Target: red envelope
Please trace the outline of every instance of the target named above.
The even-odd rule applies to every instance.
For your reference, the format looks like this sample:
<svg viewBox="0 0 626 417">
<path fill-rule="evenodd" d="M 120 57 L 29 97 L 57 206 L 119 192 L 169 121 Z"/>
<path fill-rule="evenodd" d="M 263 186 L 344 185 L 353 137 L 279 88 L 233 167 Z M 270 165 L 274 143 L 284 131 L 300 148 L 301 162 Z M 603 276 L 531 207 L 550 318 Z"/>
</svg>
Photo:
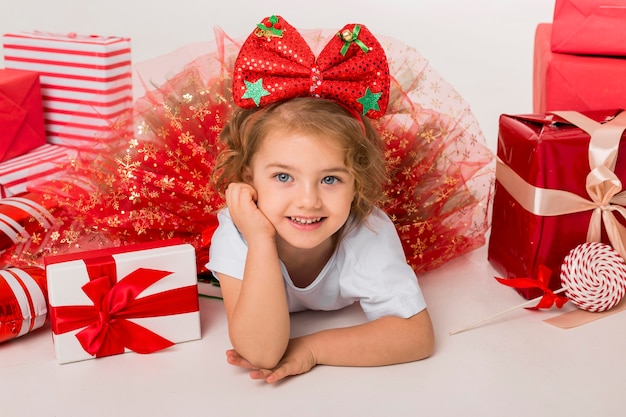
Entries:
<svg viewBox="0 0 626 417">
<path fill-rule="evenodd" d="M 551 48 L 553 52 L 579 54 L 626 56 L 626 32 L 624 28 L 626 24 L 626 0 L 556 0 L 553 21 Z"/>
<path fill-rule="evenodd" d="M 533 112 L 538 114 L 560 110 L 590 111 L 617 108 L 626 108 L 626 58 L 555 53 L 550 50 L 551 24 L 544 23 L 537 26 L 535 37 L 533 84 Z"/>
<path fill-rule="evenodd" d="M 0 162 L 23 154 L 46 143 L 42 101 L 39 77 L 38 73 L 24 70 L 0 69 Z"/>
</svg>

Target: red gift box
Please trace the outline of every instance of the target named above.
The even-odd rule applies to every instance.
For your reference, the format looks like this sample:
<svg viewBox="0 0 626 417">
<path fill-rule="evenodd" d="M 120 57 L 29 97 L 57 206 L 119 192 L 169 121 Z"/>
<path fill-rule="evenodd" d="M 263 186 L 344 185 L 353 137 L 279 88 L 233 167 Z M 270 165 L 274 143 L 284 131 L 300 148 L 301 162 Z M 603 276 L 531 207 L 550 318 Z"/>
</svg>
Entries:
<svg viewBox="0 0 626 417">
<path fill-rule="evenodd" d="M 27 32 L 7 33 L 3 37 L 5 67 L 10 68 L 35 70 L 41 73 L 41 82 L 47 138 L 49 142 L 72 146 L 90 144 L 98 140 L 101 135 L 119 116 L 132 106 L 132 79 L 130 39 L 121 37 L 112 37 L 92 35 L 62 34 L 35 31 Z"/>
<path fill-rule="evenodd" d="M 626 24 L 626 0 L 556 0 L 553 18 L 551 48 L 553 52 L 562 53 L 619 56 L 626 56 L 626 32 L 624 28 Z"/>
<path fill-rule="evenodd" d="M 0 343 L 29 333 L 43 326 L 47 319 L 47 310 L 45 274 L 42 268 L 29 268 L 25 269 L 10 268 L 0 270 Z"/>
<path fill-rule="evenodd" d="M 57 360 L 60 364 L 127 352 L 150 353 L 169 347 L 176 343 L 200 339 L 200 328 L 195 251 L 193 246 L 172 240 L 55 256 L 45 258 L 51 324 Z"/>
<path fill-rule="evenodd" d="M 583 114 L 575 112 L 559 112 L 554 115 L 502 115 L 499 122 L 496 179 L 491 231 L 488 249 L 488 259 L 501 275 L 508 278 L 537 278 L 540 267 L 545 266 L 551 270 L 550 289 L 560 289 L 560 267 L 567 253 L 578 245 L 587 241 L 602 241 L 610 244 L 625 257 L 626 251 L 623 246 L 626 230 L 621 226 L 618 213 L 624 216 L 626 200 L 621 193 L 621 179 L 626 179 L 626 147 L 619 144 L 625 140 L 621 135 L 626 127 L 626 112 L 620 112 L 615 118 L 616 111 L 600 111 Z M 540 291 L 520 289 L 519 293 L 528 299 L 541 295 Z"/>
<path fill-rule="evenodd" d="M 557 110 L 574 110 L 578 111 L 599 110 L 611 108 L 626 108 L 626 58 L 578 55 L 554 53 L 550 50 L 550 42 L 551 24 L 539 24 L 536 30 L 535 39 L 533 68 L 533 112 L 539 114 Z"/>
<path fill-rule="evenodd" d="M 4 161 L 25 153 L 45 143 L 46 139 L 44 124 L 43 110 L 39 74 L 35 72 L 11 69 L 0 69 L 0 161 Z"/>
</svg>

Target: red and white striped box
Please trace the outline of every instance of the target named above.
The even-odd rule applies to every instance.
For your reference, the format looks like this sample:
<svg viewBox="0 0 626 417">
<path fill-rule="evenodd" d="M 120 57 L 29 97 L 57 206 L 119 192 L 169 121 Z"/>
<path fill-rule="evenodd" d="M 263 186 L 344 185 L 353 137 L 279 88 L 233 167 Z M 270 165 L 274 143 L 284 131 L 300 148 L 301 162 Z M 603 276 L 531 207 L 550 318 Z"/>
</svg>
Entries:
<svg viewBox="0 0 626 417">
<path fill-rule="evenodd" d="M 29 258 L 31 254 L 39 253 L 49 242 L 50 234 L 59 230 L 56 226 L 57 220 L 55 216 L 57 203 L 36 192 L 28 192 L 17 196 L 0 199 L 0 271 L 15 265 L 13 261 L 16 257 L 24 265 L 30 263 L 23 255 Z"/>
<path fill-rule="evenodd" d="M 118 116 L 132 106 L 132 79 L 130 39 L 119 37 L 87 36 L 72 34 L 66 35 L 34 31 L 30 32 L 7 33 L 3 37 L 5 67 L 10 68 L 36 71 L 41 74 L 41 84 L 47 140 L 51 143 L 73 146 L 83 146 L 95 141 L 101 131 L 105 130 Z"/>
<path fill-rule="evenodd" d="M 49 180 L 61 175 L 63 168 L 75 153 L 74 149 L 64 146 L 47 143 L 38 147 L 27 153 L 4 162 L 0 163 L 0 197 L 4 198 L 13 196 L 27 190 L 28 185 L 36 181 L 45 180 Z"/>
<path fill-rule="evenodd" d="M 26 334 L 40 328 L 46 323 L 48 311 L 47 306 L 47 296 L 45 272 L 42 268 L 30 268 L 24 269 L 8 268 L 0 270 L 0 342 L 4 342 Z"/>
</svg>

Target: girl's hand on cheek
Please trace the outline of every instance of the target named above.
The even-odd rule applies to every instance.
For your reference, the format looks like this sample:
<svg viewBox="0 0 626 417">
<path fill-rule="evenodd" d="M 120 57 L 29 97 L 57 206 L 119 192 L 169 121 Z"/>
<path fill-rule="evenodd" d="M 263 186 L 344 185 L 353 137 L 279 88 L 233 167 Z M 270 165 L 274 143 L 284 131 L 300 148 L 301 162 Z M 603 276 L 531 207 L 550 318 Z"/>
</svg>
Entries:
<svg viewBox="0 0 626 417">
<path fill-rule="evenodd" d="M 256 205 L 257 195 L 256 190 L 250 185 L 246 183 L 231 183 L 226 190 L 226 202 L 231 216 L 236 226 L 248 241 L 254 237 L 259 236 L 265 236 L 273 238 L 275 234 L 275 230 L 273 226 L 266 217 Z"/>
</svg>

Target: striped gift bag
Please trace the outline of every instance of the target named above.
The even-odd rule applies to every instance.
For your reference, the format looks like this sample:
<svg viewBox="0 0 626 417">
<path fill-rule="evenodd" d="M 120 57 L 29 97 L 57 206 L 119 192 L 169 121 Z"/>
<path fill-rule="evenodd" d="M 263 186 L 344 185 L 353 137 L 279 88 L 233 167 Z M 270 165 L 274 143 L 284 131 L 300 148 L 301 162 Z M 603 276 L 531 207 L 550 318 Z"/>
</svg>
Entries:
<svg viewBox="0 0 626 417">
<path fill-rule="evenodd" d="M 47 136 L 48 142 L 73 146 L 84 146 L 98 140 L 98 136 L 121 114 L 132 106 L 132 83 L 130 39 L 119 37 L 85 36 L 73 34 L 63 35 L 36 31 L 30 32 L 8 33 L 3 36 L 5 66 L 9 68 L 30 70 L 41 73 L 41 85 Z"/>
<path fill-rule="evenodd" d="M 9 268 L 0 270 L 0 343 L 26 334 L 40 328 L 46 323 L 48 311 L 47 306 L 47 293 L 44 269 L 39 268 Z"/>
<path fill-rule="evenodd" d="M 37 181 L 54 179 L 60 176 L 64 168 L 76 152 L 69 147 L 47 143 L 38 147 L 31 151 L 25 154 L 0 163 L 0 198 L 10 197 L 26 191 L 29 185 Z"/>
</svg>

